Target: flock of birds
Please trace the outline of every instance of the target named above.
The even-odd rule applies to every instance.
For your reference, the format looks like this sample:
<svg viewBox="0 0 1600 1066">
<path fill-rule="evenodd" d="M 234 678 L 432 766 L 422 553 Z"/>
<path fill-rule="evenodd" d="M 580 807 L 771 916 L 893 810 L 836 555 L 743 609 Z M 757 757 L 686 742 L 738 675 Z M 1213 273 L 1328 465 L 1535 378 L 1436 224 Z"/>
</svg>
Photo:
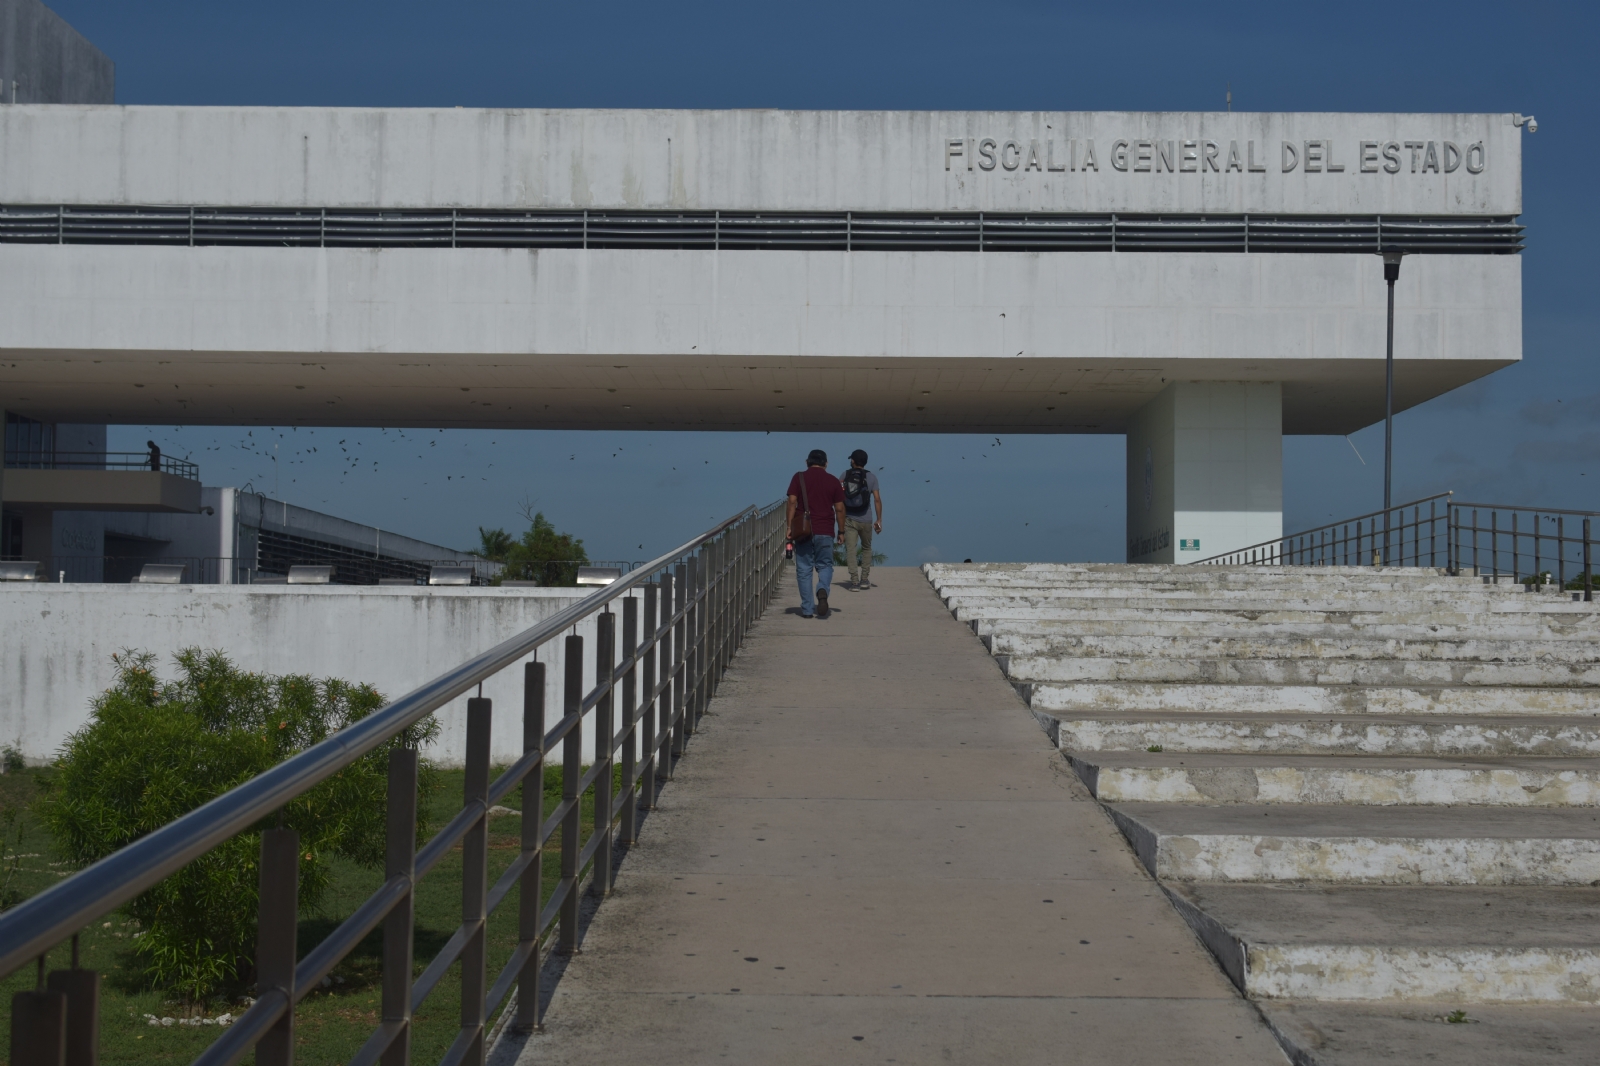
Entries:
<svg viewBox="0 0 1600 1066">
<path fill-rule="evenodd" d="M 524 491 L 529 480 L 539 480 L 538 470 L 527 464 L 501 464 L 502 475 L 491 474 L 496 465 L 483 454 L 481 435 L 431 430 L 379 429 L 375 437 L 370 430 L 291 427 L 248 427 L 242 435 L 212 427 L 160 427 L 162 453 L 194 458 L 213 452 L 216 458 L 202 467 L 202 476 L 211 484 L 230 483 L 283 499 L 290 490 L 303 499 L 307 488 L 317 504 L 334 506 L 354 502 L 348 493 L 358 485 L 370 492 L 372 479 L 397 468 L 406 479 L 398 499 L 409 504 L 411 490 L 447 487 L 504 483 L 511 492 Z M 608 455 L 612 461 L 624 457 L 625 445 L 603 443 L 598 452 L 568 451 L 568 462 Z M 991 452 L 1004 446 L 1001 437 L 995 437 L 970 458 L 987 461 Z M 920 510 L 930 519 L 938 519 L 941 498 L 933 495 Z M 941 472 L 925 469 L 921 484 L 931 486 Z M 892 466 L 872 464 L 880 477 L 894 474 Z M 499 447 L 498 436 L 486 441 L 489 448 Z M 143 426 L 144 433 L 156 438 L 158 430 Z M 917 468 L 906 468 L 914 485 Z M 712 466 L 711 458 L 702 458 L 702 467 Z M 669 473 L 679 473 L 679 465 L 669 465 Z M 777 471 L 775 481 L 787 476 L 787 471 Z M 886 487 L 893 498 L 893 479 Z M 511 457 L 495 452 L 502 461 Z M 441 465 L 440 458 L 455 460 Z"/>
</svg>

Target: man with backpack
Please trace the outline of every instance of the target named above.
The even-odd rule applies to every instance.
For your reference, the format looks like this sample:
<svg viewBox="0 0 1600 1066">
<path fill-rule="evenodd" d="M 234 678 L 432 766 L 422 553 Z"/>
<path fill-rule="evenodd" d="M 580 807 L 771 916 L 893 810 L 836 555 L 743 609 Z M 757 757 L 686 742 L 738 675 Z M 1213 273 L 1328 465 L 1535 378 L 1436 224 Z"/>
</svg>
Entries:
<svg viewBox="0 0 1600 1066">
<path fill-rule="evenodd" d="M 877 476 L 865 468 L 869 457 L 864 450 L 856 449 L 850 456 L 851 466 L 841 478 L 844 495 L 844 524 L 843 537 L 850 582 L 846 587 L 859 591 L 870 588 L 873 534 L 882 530 L 882 503 Z M 860 552 L 859 579 L 857 561 L 858 541 Z"/>
<path fill-rule="evenodd" d="M 788 488 L 786 506 L 789 536 L 793 545 L 795 566 L 801 597 L 801 613 L 803 617 L 828 618 L 830 611 L 828 600 L 833 568 L 833 548 L 837 531 L 844 521 L 844 495 L 839 480 L 826 471 L 827 457 L 824 451 L 815 448 L 808 455 L 805 470 L 794 475 Z M 813 572 L 816 579 L 816 589 L 813 597 Z"/>
</svg>

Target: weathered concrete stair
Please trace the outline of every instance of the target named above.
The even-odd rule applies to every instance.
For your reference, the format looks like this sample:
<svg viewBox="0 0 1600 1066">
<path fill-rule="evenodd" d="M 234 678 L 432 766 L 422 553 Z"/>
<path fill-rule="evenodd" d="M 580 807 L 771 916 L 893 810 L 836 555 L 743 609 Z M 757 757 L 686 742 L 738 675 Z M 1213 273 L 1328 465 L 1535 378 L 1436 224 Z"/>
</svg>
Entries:
<svg viewBox="0 0 1600 1066">
<path fill-rule="evenodd" d="M 1600 809 L 1570 808 L 1556 811 L 1446 807 L 1267 806 L 1259 805 L 1201 806 L 1129 803 L 1107 808 L 1149 872 L 1167 882 L 1316 882 L 1357 884 L 1542 885 L 1600 885 Z"/>
<path fill-rule="evenodd" d="M 1520 807 L 1590 807 L 1600 805 L 1600 761 L 1581 758 L 1453 758 L 1409 756 L 1370 756 L 1191 754 L 1114 752 L 1068 753 L 1068 762 L 1101 802 L 1236 803 L 1402 805 L 1486 805 Z"/>
<path fill-rule="evenodd" d="M 1233 885 L 1165 882 L 1163 888 L 1235 982 L 1250 995 L 1263 998 L 1424 1002 L 1455 1006 L 1488 1002 L 1573 1003 L 1600 1005 L 1600 894 L 1588 887 Z"/>
<path fill-rule="evenodd" d="M 1436 715 L 1352 715 L 1183 713 L 1167 714 L 1134 711 L 1098 712 L 1034 712 L 1061 750 L 1080 753 L 1108 751 L 1164 751 L 1168 753 L 1238 753 L 1261 754 L 1493 756 L 1505 755 L 1564 756 L 1600 754 L 1600 720 L 1592 717 L 1478 716 L 1463 719 Z"/>
<path fill-rule="evenodd" d="M 1551 1049 L 1593 1049 L 1600 989 L 1600 617 L 1595 608 L 1563 593 L 1418 570 L 1073 566 L 1030 564 L 925 568 L 953 614 L 973 627 L 1074 769 L 1236 984 L 1255 1000 L 1295 1063 L 1415 1062 L 1436 1057 L 1432 1027 L 1463 1009 L 1487 1012 L 1500 1033 L 1538 1031 Z M 1388 1046 L 1342 1037 L 1366 1027 L 1391 1035 Z"/>
</svg>

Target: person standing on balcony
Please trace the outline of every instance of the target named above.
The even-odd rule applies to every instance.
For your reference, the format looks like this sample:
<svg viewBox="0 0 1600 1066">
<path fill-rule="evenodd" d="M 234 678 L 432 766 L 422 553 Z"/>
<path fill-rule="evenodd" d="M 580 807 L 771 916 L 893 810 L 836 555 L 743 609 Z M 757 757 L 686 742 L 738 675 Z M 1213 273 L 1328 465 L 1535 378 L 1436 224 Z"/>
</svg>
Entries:
<svg viewBox="0 0 1600 1066">
<path fill-rule="evenodd" d="M 882 504 L 878 478 L 865 467 L 869 457 L 864 450 L 858 449 L 850 454 L 851 466 L 840 479 L 845 494 L 843 539 L 846 562 L 850 578 L 847 588 L 858 591 L 870 588 L 870 571 L 873 559 L 873 533 L 882 531 Z M 857 553 L 859 548 L 861 554 L 858 577 Z"/>
<path fill-rule="evenodd" d="M 147 441 L 149 470 L 160 473 L 161 469 L 161 452 L 159 446 L 153 441 Z"/>
<path fill-rule="evenodd" d="M 801 613 L 803 617 L 827 618 L 830 612 L 828 600 L 833 568 L 833 549 L 836 533 L 844 524 L 844 492 L 839 480 L 827 472 L 827 455 L 820 449 L 814 449 L 808 455 L 805 469 L 792 477 L 787 493 L 786 513 L 790 538 L 793 543 L 796 574 L 801 596 Z M 817 586 L 813 594 L 813 578 Z"/>
</svg>

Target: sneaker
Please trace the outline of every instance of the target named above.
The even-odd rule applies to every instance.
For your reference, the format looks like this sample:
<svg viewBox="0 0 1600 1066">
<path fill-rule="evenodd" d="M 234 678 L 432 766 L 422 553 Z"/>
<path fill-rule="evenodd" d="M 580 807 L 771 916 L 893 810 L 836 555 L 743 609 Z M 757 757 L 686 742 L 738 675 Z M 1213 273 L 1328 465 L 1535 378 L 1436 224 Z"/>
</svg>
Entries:
<svg viewBox="0 0 1600 1066">
<path fill-rule="evenodd" d="M 816 616 L 823 619 L 827 618 L 830 613 L 828 590 L 819 588 L 816 592 L 816 599 L 817 605 Z"/>
</svg>

